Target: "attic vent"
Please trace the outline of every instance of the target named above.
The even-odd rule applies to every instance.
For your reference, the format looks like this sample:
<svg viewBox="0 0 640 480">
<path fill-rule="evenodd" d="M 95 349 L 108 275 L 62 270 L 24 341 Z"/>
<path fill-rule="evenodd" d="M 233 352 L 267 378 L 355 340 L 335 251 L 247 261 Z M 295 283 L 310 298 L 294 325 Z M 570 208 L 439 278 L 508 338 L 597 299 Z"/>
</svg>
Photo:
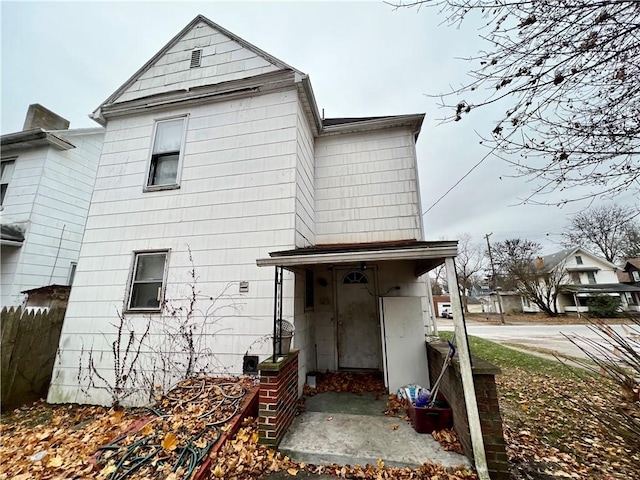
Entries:
<svg viewBox="0 0 640 480">
<path fill-rule="evenodd" d="M 200 67 L 201 63 L 202 51 L 202 49 L 196 49 L 192 51 L 191 55 L 190 68 L 193 68 Z"/>
</svg>

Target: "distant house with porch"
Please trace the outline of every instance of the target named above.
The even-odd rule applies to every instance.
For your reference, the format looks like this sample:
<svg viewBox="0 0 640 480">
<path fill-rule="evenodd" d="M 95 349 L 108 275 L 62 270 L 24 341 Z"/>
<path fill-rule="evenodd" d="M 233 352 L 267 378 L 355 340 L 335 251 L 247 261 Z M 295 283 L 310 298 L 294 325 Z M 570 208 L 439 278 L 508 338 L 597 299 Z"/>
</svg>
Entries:
<svg viewBox="0 0 640 480">
<path fill-rule="evenodd" d="M 540 278 L 557 270 L 562 281 L 558 282 L 559 292 L 556 303 L 558 313 L 583 313 L 588 312 L 588 303 L 591 298 L 600 295 L 608 295 L 619 299 L 622 310 L 635 310 L 634 300 L 640 291 L 640 287 L 629 284 L 620 283 L 618 275 L 621 269 L 616 265 L 580 247 L 575 247 L 537 258 L 536 265 Z M 540 312 L 539 307 L 519 292 L 513 292 L 501 292 L 501 299 L 506 313 L 525 312 Z"/>
<path fill-rule="evenodd" d="M 263 360 L 273 354 L 274 321 L 281 318 L 294 326 L 293 347 L 298 350 L 299 390 L 308 371 L 341 370 L 383 370 L 390 392 L 407 383 L 429 384 L 424 339 L 434 316 L 426 272 L 457 254 L 456 242 L 424 242 L 415 145 L 424 119 L 424 114 L 327 119 L 320 116 L 309 76 L 199 15 L 94 111 L 92 117 L 107 129 L 74 285 L 70 297 L 48 400 L 54 402 L 110 403 L 107 390 L 78 382 L 78 367 L 86 364 L 89 350 L 96 370 L 108 381 L 114 381 L 112 345 L 120 320 L 141 334 L 149 327 L 141 358 L 148 360 L 138 373 L 154 377 L 153 355 L 171 355 L 172 361 L 189 353 L 174 346 L 169 329 L 186 320 L 197 332 L 194 371 L 241 375 L 247 355 Z M 142 392 L 126 400 L 138 404 L 146 399 Z"/>
<path fill-rule="evenodd" d="M 23 306 L 26 299 L 25 291 L 51 286 L 70 285 L 73 280 L 94 185 L 104 134 L 104 128 L 70 129 L 68 121 L 37 103 L 29 107 L 22 131 L 2 135 L 0 139 L 1 149 L 0 211 L 1 229 L 1 266 L 0 307 Z"/>
<path fill-rule="evenodd" d="M 640 287 L 640 258 L 630 258 L 625 261 L 621 269 L 617 273 L 619 281 L 624 284 L 634 287 Z M 627 311 L 636 312 L 640 312 L 640 291 L 625 291 L 624 296 L 625 302 L 627 306 Z"/>
</svg>

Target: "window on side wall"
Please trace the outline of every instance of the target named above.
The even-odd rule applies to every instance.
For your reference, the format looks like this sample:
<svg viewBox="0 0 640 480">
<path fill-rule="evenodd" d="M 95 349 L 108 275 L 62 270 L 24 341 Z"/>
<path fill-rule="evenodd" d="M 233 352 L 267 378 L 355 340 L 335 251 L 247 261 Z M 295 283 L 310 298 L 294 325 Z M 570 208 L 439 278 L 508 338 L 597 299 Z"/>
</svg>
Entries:
<svg viewBox="0 0 640 480">
<path fill-rule="evenodd" d="M 596 283 L 595 273 L 590 271 L 591 272 L 587 272 L 588 283 L 591 284 L 596 284 L 597 282 Z"/>
<path fill-rule="evenodd" d="M 640 282 L 640 272 L 636 271 L 632 271 L 631 273 L 633 281 L 636 282 Z"/>
<path fill-rule="evenodd" d="M 4 160 L 1 162 L 0 183 L 0 206 L 4 205 L 5 195 L 12 177 L 15 166 L 15 160 L 14 159 L 10 160 Z"/>
<path fill-rule="evenodd" d="M 181 117 L 156 122 L 155 128 L 148 174 L 146 185 L 146 189 L 153 190 L 167 188 L 179 188 L 180 170 L 184 149 L 186 117 Z"/>
<path fill-rule="evenodd" d="M 76 271 L 77 266 L 77 262 L 71 262 L 70 265 L 68 280 L 68 285 L 72 287 L 73 283 Z"/>
<path fill-rule="evenodd" d="M 168 251 L 153 251 L 149 252 L 136 252 L 134 257 L 133 268 L 129 290 L 127 306 L 129 311 L 156 311 L 160 310 L 164 294 L 167 264 Z"/>
<path fill-rule="evenodd" d="M 575 256 L 576 264 L 581 265 L 583 264 L 583 261 L 581 256 Z"/>
</svg>

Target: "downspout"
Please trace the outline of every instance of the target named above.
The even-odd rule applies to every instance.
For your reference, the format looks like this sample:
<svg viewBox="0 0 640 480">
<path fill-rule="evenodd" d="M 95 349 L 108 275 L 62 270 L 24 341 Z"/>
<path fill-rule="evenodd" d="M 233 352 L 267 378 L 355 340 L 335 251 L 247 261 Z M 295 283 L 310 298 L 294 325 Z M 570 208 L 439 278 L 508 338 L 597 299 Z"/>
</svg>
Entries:
<svg viewBox="0 0 640 480">
<path fill-rule="evenodd" d="M 463 389 L 472 444 L 475 467 L 480 480 L 490 480 L 487 463 L 475 390 L 471 364 L 471 358 L 465 326 L 454 261 L 454 257 L 445 257 L 445 263 L 453 312 L 454 331 L 462 380 Z"/>
</svg>

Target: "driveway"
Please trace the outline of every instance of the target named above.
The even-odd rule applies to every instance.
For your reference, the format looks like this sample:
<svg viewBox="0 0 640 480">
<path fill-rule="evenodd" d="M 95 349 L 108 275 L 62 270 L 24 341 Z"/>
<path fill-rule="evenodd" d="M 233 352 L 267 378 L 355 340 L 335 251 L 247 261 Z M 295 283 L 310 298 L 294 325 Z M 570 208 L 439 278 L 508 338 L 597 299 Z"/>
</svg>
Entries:
<svg viewBox="0 0 640 480">
<path fill-rule="evenodd" d="M 537 348 L 542 348 L 554 351 L 564 355 L 581 358 L 586 358 L 585 353 L 566 338 L 563 334 L 572 337 L 584 337 L 603 344 L 599 336 L 586 325 L 577 324 L 557 325 L 488 325 L 470 321 L 467 326 L 467 334 L 482 338 L 500 343 L 512 343 Z M 453 324 L 452 320 L 438 319 L 438 330 L 443 331 L 453 331 Z M 622 335 L 626 334 L 620 325 L 610 325 L 614 330 Z"/>
</svg>

